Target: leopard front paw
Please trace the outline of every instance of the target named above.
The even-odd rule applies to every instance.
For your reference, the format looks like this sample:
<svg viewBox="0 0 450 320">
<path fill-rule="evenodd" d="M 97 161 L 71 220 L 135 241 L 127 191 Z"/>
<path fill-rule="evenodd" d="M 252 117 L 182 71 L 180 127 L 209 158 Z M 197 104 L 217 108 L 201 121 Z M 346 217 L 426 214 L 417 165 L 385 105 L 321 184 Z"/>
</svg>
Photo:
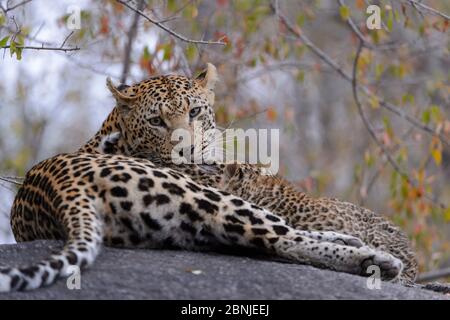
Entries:
<svg viewBox="0 0 450 320">
<path fill-rule="evenodd" d="M 364 257 L 360 264 L 361 275 L 366 276 L 373 275 L 377 270 L 376 268 L 371 270 L 369 268 L 372 266 L 378 267 L 381 279 L 386 280 L 393 280 L 399 276 L 403 269 L 403 265 L 402 261 L 396 258 L 390 254 L 384 252 L 378 251 L 368 248 L 361 248 L 367 250 L 366 258 Z"/>
<path fill-rule="evenodd" d="M 365 243 L 360 239 L 356 237 L 345 235 L 341 234 L 343 235 L 339 235 L 336 239 L 335 238 L 332 242 L 337 244 L 349 246 L 359 248 L 365 246 Z"/>
</svg>

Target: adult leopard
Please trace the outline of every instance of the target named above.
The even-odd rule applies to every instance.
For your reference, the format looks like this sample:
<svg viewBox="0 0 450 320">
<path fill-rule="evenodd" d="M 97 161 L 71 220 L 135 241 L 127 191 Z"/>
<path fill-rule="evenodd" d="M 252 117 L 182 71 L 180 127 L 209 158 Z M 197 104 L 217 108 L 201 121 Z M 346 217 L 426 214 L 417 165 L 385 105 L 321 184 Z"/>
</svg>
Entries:
<svg viewBox="0 0 450 320">
<path fill-rule="evenodd" d="M 221 246 L 243 247 L 258 250 L 299 263 L 303 263 L 366 276 L 367 266 L 378 265 L 383 279 L 393 279 L 401 272 L 403 265 L 401 261 L 389 254 L 363 246 L 357 238 L 332 232 L 303 231 L 292 228 L 281 218 L 264 209 L 226 192 L 197 183 L 187 176 L 169 168 L 156 167 L 151 161 L 124 156 L 135 150 L 151 150 L 155 147 L 169 154 L 174 145 L 165 133 L 180 127 L 191 131 L 192 119 L 203 118 L 206 127 L 214 125 L 209 119 L 213 114 L 214 88 L 217 78 L 215 68 L 209 64 L 208 70 L 195 80 L 179 76 L 159 76 L 120 91 L 107 82 L 117 101 L 116 106 L 95 136 L 77 152 L 70 154 L 61 154 L 41 162 L 29 170 L 12 206 L 11 221 L 14 235 L 17 241 L 27 241 L 39 239 L 63 239 L 65 243 L 61 251 L 31 266 L 4 268 L 0 270 L 0 291 L 29 290 L 52 284 L 58 277 L 68 276 L 74 266 L 85 267 L 93 263 L 98 254 L 102 244 L 119 247 L 150 248 L 172 247 L 193 250 L 212 250 Z M 99 147 L 109 135 L 117 131 L 121 132 L 116 154 L 99 154 Z"/>
<path fill-rule="evenodd" d="M 188 164 L 176 164 L 172 162 L 170 148 L 164 147 L 164 143 L 148 143 L 147 139 L 165 141 L 170 140 L 172 132 L 179 126 L 173 126 L 166 115 L 161 115 L 159 123 L 163 128 L 158 131 L 151 131 L 145 134 L 144 130 L 139 130 L 140 134 L 136 135 L 138 126 L 128 130 L 123 128 L 103 137 L 102 143 L 94 145 L 103 153 L 117 153 L 122 145 L 134 145 L 126 153 L 138 157 L 145 157 L 162 166 L 171 168 L 187 175 L 200 184 L 216 188 L 231 193 L 266 209 L 283 218 L 290 226 L 300 230 L 333 231 L 351 235 L 360 239 L 369 246 L 375 249 L 385 251 L 395 256 L 403 262 L 404 268 L 397 281 L 408 285 L 413 284 L 418 274 L 418 264 L 409 240 L 405 234 L 396 226 L 381 215 L 353 204 L 336 199 L 324 198 L 314 198 L 297 190 L 291 183 L 281 177 L 263 174 L 260 167 L 248 164 L 232 165 L 227 165 L 216 163 L 208 165 Z M 207 116 L 205 130 L 216 127 L 214 116 L 208 109 Z M 131 86 L 123 91 L 131 93 L 135 86 Z M 116 89 L 115 97 L 121 96 L 120 90 Z M 217 77 L 211 65 L 212 74 Z"/>
</svg>

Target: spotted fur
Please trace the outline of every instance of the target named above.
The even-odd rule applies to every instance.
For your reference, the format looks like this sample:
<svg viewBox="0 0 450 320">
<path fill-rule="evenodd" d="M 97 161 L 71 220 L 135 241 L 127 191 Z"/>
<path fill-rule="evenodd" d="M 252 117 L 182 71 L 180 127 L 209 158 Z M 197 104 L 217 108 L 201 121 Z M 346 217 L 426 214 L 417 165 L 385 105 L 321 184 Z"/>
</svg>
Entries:
<svg viewBox="0 0 450 320">
<path fill-rule="evenodd" d="M 397 280 L 406 285 L 413 285 L 418 273 L 418 266 L 415 254 L 408 238 L 399 228 L 381 215 L 362 207 L 333 198 L 314 198 L 300 191 L 288 181 L 279 176 L 264 174 L 259 166 L 244 164 L 214 164 L 206 165 L 190 164 L 176 165 L 170 162 L 165 162 L 153 155 L 151 159 L 160 166 L 169 167 L 185 174 L 198 183 L 231 193 L 253 204 L 264 208 L 276 215 L 285 219 L 286 223 L 298 230 L 331 231 L 353 236 L 372 248 L 390 253 L 403 262 L 404 268 Z"/>
<path fill-rule="evenodd" d="M 148 152 L 159 152 L 163 158 L 169 156 L 172 149 L 168 135 L 179 126 L 190 130 L 193 117 L 189 116 L 191 109 L 199 107 L 203 110 L 194 117 L 203 117 L 206 126 L 213 126 L 212 107 L 214 98 L 213 89 L 217 78 L 214 66 L 209 65 L 208 70 L 198 80 L 177 76 L 160 76 L 120 90 L 108 82 L 108 86 L 116 99 L 117 105 L 94 137 L 76 153 L 61 154 L 41 162 L 29 171 L 14 201 L 11 214 L 12 227 L 16 241 L 27 241 L 39 239 L 61 239 L 66 242 L 61 251 L 31 266 L 0 269 L 0 293 L 15 290 L 29 290 L 52 284 L 58 277 L 68 276 L 72 266 L 87 267 L 93 263 L 103 245 L 118 247 L 147 248 L 179 248 L 191 250 L 214 250 L 221 247 L 244 247 L 293 261 L 350 273 L 365 275 L 368 265 L 379 265 L 383 279 L 394 279 L 403 269 L 403 263 L 391 255 L 365 246 L 355 237 L 331 232 L 297 230 L 287 224 L 284 219 L 237 196 L 216 188 L 198 183 L 182 172 L 157 165 L 149 160 L 129 157 L 131 151 Z M 118 154 L 100 154 L 105 137 L 119 131 L 115 146 L 109 146 Z M 161 117 L 158 121 L 151 119 Z"/>
</svg>

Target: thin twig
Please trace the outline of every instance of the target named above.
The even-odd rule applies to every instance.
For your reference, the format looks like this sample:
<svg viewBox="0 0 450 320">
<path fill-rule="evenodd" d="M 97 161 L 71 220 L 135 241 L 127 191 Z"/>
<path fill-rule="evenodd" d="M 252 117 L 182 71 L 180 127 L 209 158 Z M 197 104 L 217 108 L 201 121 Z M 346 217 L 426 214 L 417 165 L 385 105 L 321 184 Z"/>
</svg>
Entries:
<svg viewBox="0 0 450 320">
<path fill-rule="evenodd" d="M 73 35 L 74 31 L 71 31 L 71 34 L 70 32 L 66 38 L 65 38 L 60 47 L 61 48 L 63 48 L 68 39 Z"/>
<path fill-rule="evenodd" d="M 121 0 L 115 0 L 118 2 L 135 12 L 141 16 L 148 21 L 157 26 L 171 35 L 180 40 L 189 43 L 203 44 L 212 45 L 226 45 L 226 43 L 222 41 L 214 41 L 196 40 L 190 39 L 182 35 L 167 27 L 162 23 L 151 18 L 145 14 L 140 10 L 131 6 L 126 2 Z"/>
<path fill-rule="evenodd" d="M 135 11 L 134 17 L 132 23 L 128 32 L 128 40 L 125 48 L 123 65 L 123 69 L 121 77 L 121 83 L 125 84 L 127 79 L 130 67 L 131 57 L 131 53 L 133 45 L 134 40 L 137 34 L 137 30 L 138 22 L 140 16 L 138 12 L 138 11 L 142 11 L 144 8 L 145 1 L 144 0 L 140 0 L 138 4 L 137 11 Z"/>
<path fill-rule="evenodd" d="M 180 48 L 175 45 L 174 46 L 174 56 L 178 57 L 178 62 L 177 60 L 176 65 L 181 65 L 180 69 L 181 68 L 184 75 L 190 78 L 192 77 L 192 71 L 187 60 L 187 58 L 183 48 Z M 190 0 L 181 7 L 180 9 L 176 10 L 175 14 L 169 17 L 162 19 L 159 17 L 156 11 L 152 9 L 151 11 L 154 17 L 158 18 L 161 23 L 166 21 L 175 19 L 177 14 L 183 10 L 187 5 L 193 1 L 194 0 Z"/>
<path fill-rule="evenodd" d="M 172 15 L 158 21 L 158 22 L 163 23 L 174 20 L 178 18 L 179 18 L 179 13 L 181 13 L 187 6 L 191 4 L 194 0 L 189 0 L 187 1 L 177 9 L 175 11 Z M 151 10 L 154 15 L 156 15 L 155 14 L 154 10 Z"/>
<path fill-rule="evenodd" d="M 397 44 L 393 43 L 389 44 L 378 44 L 376 45 L 371 43 L 364 35 L 350 16 L 346 19 L 347 23 L 356 36 L 363 42 L 364 46 L 373 50 L 383 51 L 386 50 L 396 50 L 400 47 L 404 45 L 405 44 Z M 346 4 L 344 0 L 338 0 L 338 2 L 341 7 L 346 6 Z"/>
<path fill-rule="evenodd" d="M 8 12 L 13 10 L 28 3 L 32 1 L 33 0 L 26 0 L 24 1 L 23 1 L 11 7 L 6 8 L 6 9 L 2 7 L 3 10 L 5 14 Z"/>
<path fill-rule="evenodd" d="M 16 46 L 16 48 L 23 49 L 38 50 L 61 51 L 67 52 L 68 51 L 76 51 L 81 49 L 79 47 L 65 48 L 64 46 L 68 39 L 73 35 L 74 31 L 73 31 L 67 36 L 59 47 L 51 43 L 43 41 L 36 40 L 37 33 L 32 37 L 21 33 L 21 29 L 18 25 L 14 17 L 11 18 L 15 25 L 16 30 L 14 30 L 7 28 L 8 31 L 13 33 L 13 36 L 11 38 L 10 43 L 15 40 L 18 35 L 21 35 L 31 41 L 39 42 L 42 46 Z M 0 49 L 6 49 L 10 48 L 10 45 L 5 45 L 7 46 L 0 47 Z M 42 23 L 38 31 L 42 28 Z"/>
<path fill-rule="evenodd" d="M 65 51 L 63 52 L 72 51 L 76 51 L 81 49 L 79 47 L 69 48 L 47 47 L 41 46 L 42 47 L 36 46 L 17 46 L 15 47 L 19 49 L 32 50 L 39 50 L 58 51 Z M 10 45 L 5 45 L 7 46 L 0 47 L 0 49 L 6 49 L 10 48 Z"/>
<path fill-rule="evenodd" d="M 411 5 L 413 7 L 420 12 L 418 9 L 418 7 L 419 7 L 433 14 L 441 17 L 447 20 L 450 20 L 450 16 L 448 14 L 442 13 L 442 12 L 420 2 L 415 0 L 406 0 L 407 4 Z"/>
<path fill-rule="evenodd" d="M 35 33 L 31 37 L 27 37 L 31 40 L 34 41 L 38 35 L 41 31 L 45 24 L 45 21 L 43 21 L 39 26 Z"/>
<path fill-rule="evenodd" d="M 271 7 L 273 11 L 282 24 L 286 27 L 289 32 L 294 35 L 297 39 L 301 40 L 304 44 L 308 48 L 323 61 L 333 69 L 346 80 L 352 84 L 352 76 L 348 73 L 335 61 L 322 50 L 315 45 L 310 39 L 295 26 L 293 25 L 285 15 L 280 12 L 277 0 L 273 0 L 271 3 Z M 370 97 L 375 97 L 382 107 L 399 117 L 407 121 L 416 127 L 430 134 L 439 138 L 446 146 L 450 148 L 450 143 L 442 133 L 436 133 L 433 129 L 428 126 L 423 124 L 418 120 L 406 113 L 397 106 L 380 98 L 371 92 L 369 88 L 361 84 L 357 84 L 357 88 L 363 92 L 366 95 Z"/>
<path fill-rule="evenodd" d="M 23 185 L 22 184 L 22 182 L 18 181 L 15 180 L 17 179 L 12 179 L 9 177 L 4 177 L 0 176 L 0 181 L 2 181 L 13 184 L 19 186 Z"/>
<path fill-rule="evenodd" d="M 21 176 L 2 176 L 2 177 L 7 179 L 18 180 L 22 181 L 25 180 L 25 177 Z"/>
</svg>

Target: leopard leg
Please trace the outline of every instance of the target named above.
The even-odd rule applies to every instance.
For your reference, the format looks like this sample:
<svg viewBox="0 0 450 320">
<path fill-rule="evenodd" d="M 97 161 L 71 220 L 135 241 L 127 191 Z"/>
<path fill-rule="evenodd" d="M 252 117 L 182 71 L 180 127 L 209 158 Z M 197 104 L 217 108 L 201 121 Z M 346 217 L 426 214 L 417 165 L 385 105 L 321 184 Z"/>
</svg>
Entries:
<svg viewBox="0 0 450 320">
<path fill-rule="evenodd" d="M 58 253 L 54 254 L 38 263 L 26 267 L 12 268 L 4 268 L 0 269 L 0 292 L 7 292 L 17 290 L 30 290 L 49 285 L 55 281 L 59 276 L 66 277 L 73 273 L 73 268 L 70 266 L 76 266 L 81 269 L 92 264 L 99 252 L 102 241 L 102 221 L 98 218 L 93 205 L 80 207 L 74 206 L 61 210 L 61 214 L 66 214 L 72 218 L 66 220 L 67 240 L 62 250 Z"/>
<path fill-rule="evenodd" d="M 363 246 L 366 244 L 362 240 L 356 237 L 344 234 L 331 231 L 317 231 L 299 230 L 299 232 L 306 237 L 317 240 L 321 242 L 330 242 L 358 248 Z"/>
<path fill-rule="evenodd" d="M 260 248 L 271 254 L 290 260 L 297 263 L 306 264 L 359 275 L 367 275 L 367 268 L 372 265 L 379 266 L 382 279 L 389 280 L 396 278 L 403 268 L 402 262 L 390 254 L 374 250 L 368 247 L 357 248 L 353 246 L 345 245 L 318 240 L 305 236 L 305 232 L 297 230 L 287 225 L 285 221 L 264 209 L 258 208 L 232 195 L 222 200 L 227 203 L 238 203 L 240 207 L 233 207 L 227 204 L 227 211 L 219 212 L 215 219 L 214 223 L 209 226 L 224 243 L 232 242 L 228 244 Z M 342 235 L 332 233 L 328 235 L 330 239 L 335 240 Z M 317 237 L 319 233 L 312 232 L 308 234 Z"/>
</svg>

